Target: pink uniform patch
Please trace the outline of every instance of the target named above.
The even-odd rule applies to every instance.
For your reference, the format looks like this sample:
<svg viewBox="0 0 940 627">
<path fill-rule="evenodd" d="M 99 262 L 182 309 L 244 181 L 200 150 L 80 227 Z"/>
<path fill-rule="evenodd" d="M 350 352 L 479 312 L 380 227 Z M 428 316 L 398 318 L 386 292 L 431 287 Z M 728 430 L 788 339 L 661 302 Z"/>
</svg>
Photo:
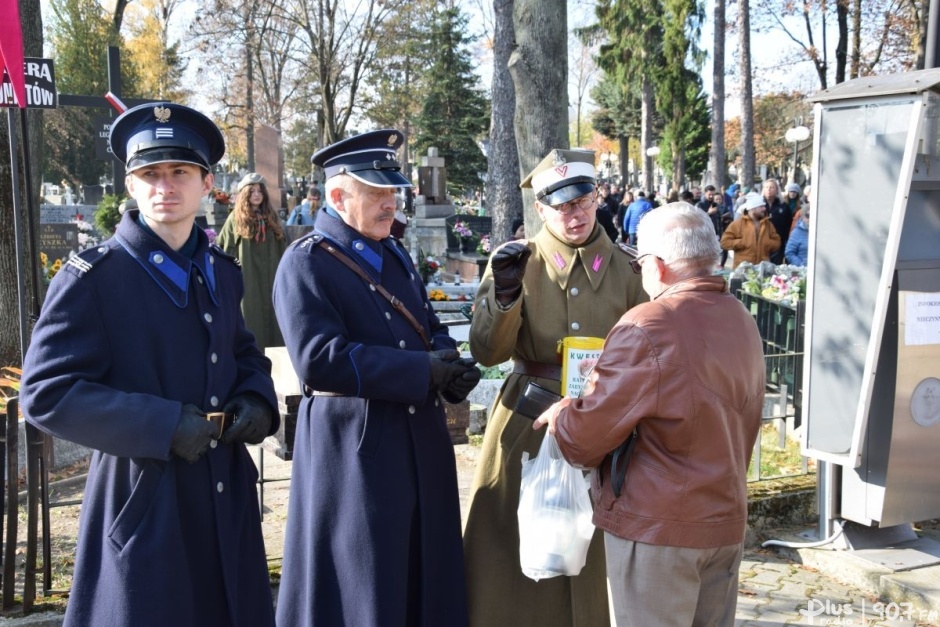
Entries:
<svg viewBox="0 0 940 627">
<path fill-rule="evenodd" d="M 566 267 L 566 262 L 559 252 L 554 252 L 552 257 L 558 269 L 562 269 Z"/>
<path fill-rule="evenodd" d="M 603 259 L 601 255 L 597 254 L 599 255 L 596 255 L 592 265 L 592 268 L 594 272 L 598 272 L 602 264 Z"/>
</svg>

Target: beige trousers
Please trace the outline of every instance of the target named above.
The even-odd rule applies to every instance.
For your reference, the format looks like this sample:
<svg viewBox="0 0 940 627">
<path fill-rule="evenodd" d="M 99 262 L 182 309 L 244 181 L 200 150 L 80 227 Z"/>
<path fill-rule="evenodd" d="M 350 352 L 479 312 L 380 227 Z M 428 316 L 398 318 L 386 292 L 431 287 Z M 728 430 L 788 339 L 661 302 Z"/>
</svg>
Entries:
<svg viewBox="0 0 940 627">
<path fill-rule="evenodd" d="M 652 545 L 623 539 L 605 532 L 606 559 L 611 621 L 614 627 L 678 627 L 733 626 L 737 599 L 739 567 L 743 556 L 743 543 L 710 549 L 700 549 Z"/>
</svg>

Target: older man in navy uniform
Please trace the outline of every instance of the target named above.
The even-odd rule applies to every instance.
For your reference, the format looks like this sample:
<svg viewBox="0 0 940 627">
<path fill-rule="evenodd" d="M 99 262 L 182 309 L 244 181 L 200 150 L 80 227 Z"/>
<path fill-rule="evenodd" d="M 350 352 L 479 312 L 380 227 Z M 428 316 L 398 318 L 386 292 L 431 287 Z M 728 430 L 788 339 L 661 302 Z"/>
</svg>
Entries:
<svg viewBox="0 0 940 627">
<path fill-rule="evenodd" d="M 140 206 L 125 213 L 113 238 L 72 258 L 52 282 L 25 361 L 21 400 L 27 420 L 50 434 L 94 449 L 82 508 L 75 573 L 64 624 L 196 627 L 274 625 L 274 616 L 255 486 L 257 472 L 244 444 L 259 442 L 279 427 L 269 361 L 261 354 L 239 311 L 244 288 L 237 262 L 209 243 L 205 233 L 193 224 L 200 201 L 213 187 L 211 168 L 225 152 L 221 132 L 207 117 L 187 107 L 166 103 L 137 107 L 122 114 L 111 127 L 110 142 L 114 155 L 126 163 L 128 189 Z"/>
<path fill-rule="evenodd" d="M 275 280 L 274 306 L 294 368 L 304 386 L 295 436 L 291 491 L 276 622 L 283 627 L 328 626 L 465 626 L 466 604 L 455 459 L 446 424 L 442 399 L 462 401 L 480 378 L 472 360 L 461 360 L 447 331 L 435 315 L 423 285 L 405 249 L 390 233 L 396 209 L 396 189 L 409 186 L 394 155 L 404 139 L 398 131 L 382 130 L 356 136 L 318 151 L 311 160 L 326 171 L 326 207 L 318 212 L 314 233 L 296 242 L 283 257 Z"/>
</svg>

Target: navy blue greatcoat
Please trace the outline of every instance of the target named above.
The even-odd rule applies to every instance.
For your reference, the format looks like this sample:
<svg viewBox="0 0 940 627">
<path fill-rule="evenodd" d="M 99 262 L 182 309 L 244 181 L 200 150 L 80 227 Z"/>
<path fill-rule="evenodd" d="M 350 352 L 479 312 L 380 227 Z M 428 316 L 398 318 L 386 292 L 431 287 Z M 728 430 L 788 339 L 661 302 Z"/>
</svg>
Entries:
<svg viewBox="0 0 940 627">
<path fill-rule="evenodd" d="M 171 455 L 171 444 L 184 404 L 193 404 L 207 411 L 220 410 L 231 397 L 248 391 L 259 394 L 277 408 L 268 360 L 259 351 L 241 316 L 242 280 L 234 260 L 210 245 L 200 229 L 196 253 L 188 260 L 136 223 L 137 210 L 127 212 L 112 239 L 73 258 L 53 279 L 25 361 L 21 397 L 27 420 L 51 434 L 95 449 L 82 505 L 75 573 L 64 624 L 78 626 L 113 625 L 193 627 L 274 625 L 274 617 L 255 486 L 257 472 L 244 444 L 226 445 L 218 441 L 194 464 Z"/>
<path fill-rule="evenodd" d="M 327 626 L 374 627 L 434 626 L 459 627 L 466 624 L 466 598 L 455 460 L 442 402 L 429 388 L 429 363 L 422 340 L 414 328 L 361 278 L 316 243 L 323 238 L 343 251 L 404 304 L 426 330 L 435 350 L 456 346 L 434 314 L 423 285 L 403 247 L 392 237 L 376 243 L 348 227 L 329 210 L 319 211 L 315 231 L 291 246 L 283 257 L 275 279 L 274 306 L 294 368 L 306 387 L 333 395 L 308 395 L 301 401 L 296 432 L 282 574 L 276 620 L 281 627 Z"/>
</svg>

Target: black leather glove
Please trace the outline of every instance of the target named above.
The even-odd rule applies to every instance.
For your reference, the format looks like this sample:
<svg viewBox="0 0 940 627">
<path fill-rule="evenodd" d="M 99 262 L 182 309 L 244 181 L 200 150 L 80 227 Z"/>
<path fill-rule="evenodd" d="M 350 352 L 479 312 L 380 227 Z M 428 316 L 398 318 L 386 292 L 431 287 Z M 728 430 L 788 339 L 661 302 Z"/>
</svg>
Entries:
<svg viewBox="0 0 940 627">
<path fill-rule="evenodd" d="M 447 388 L 455 378 L 459 377 L 466 371 L 466 366 L 460 364 L 460 354 L 458 350 L 444 350 L 430 351 L 428 354 L 430 365 L 430 386 L 432 390 L 441 391 Z"/>
<path fill-rule="evenodd" d="M 476 367 L 476 360 L 460 358 L 457 363 L 466 367 L 466 370 L 458 377 L 452 380 L 451 384 L 442 391 L 442 396 L 447 402 L 455 404 L 462 402 L 474 388 L 480 380 L 482 372 Z"/>
<path fill-rule="evenodd" d="M 531 252 L 527 245 L 519 242 L 511 242 L 499 248 L 491 257 L 491 267 L 497 301 L 502 305 L 507 305 L 517 299 L 521 293 L 526 264 Z"/>
<path fill-rule="evenodd" d="M 222 411 L 231 412 L 234 416 L 234 422 L 222 435 L 221 440 L 226 443 L 244 442 L 250 444 L 259 444 L 267 437 L 272 421 L 272 411 L 266 401 L 258 395 L 253 393 L 245 393 L 229 400 Z"/>
<path fill-rule="evenodd" d="M 171 443 L 171 451 L 179 457 L 191 463 L 195 462 L 204 454 L 215 431 L 215 427 L 206 417 L 205 413 L 194 405 L 188 404 L 182 407 L 181 417 Z"/>
</svg>

